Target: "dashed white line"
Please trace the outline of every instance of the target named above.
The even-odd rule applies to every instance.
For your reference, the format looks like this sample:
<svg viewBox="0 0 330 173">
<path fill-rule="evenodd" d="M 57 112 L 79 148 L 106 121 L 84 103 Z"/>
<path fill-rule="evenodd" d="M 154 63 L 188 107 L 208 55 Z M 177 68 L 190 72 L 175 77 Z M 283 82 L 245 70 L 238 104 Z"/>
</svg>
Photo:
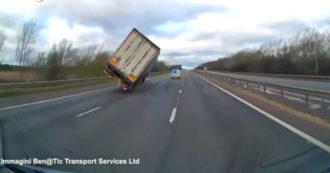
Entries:
<svg viewBox="0 0 330 173">
<path fill-rule="evenodd" d="M 0 145 L 0 156 L 4 157 L 3 156 L 3 153 L 4 155 L 3 150 L 3 141 L 4 143 L 3 138 L 3 124 L 1 121 L 0 126 L 0 142 L 1 140 Z M 2 166 L 4 166 L 4 164 L 0 164 L 0 168 Z"/>
<path fill-rule="evenodd" d="M 210 81 L 203 77 L 195 73 L 195 75 L 196 75 L 205 81 L 209 83 L 215 87 L 231 96 L 248 106 L 260 113 L 264 115 L 270 119 L 274 121 L 293 132 L 310 142 L 319 147 L 330 153 L 330 146 L 322 142 L 298 129 L 283 121 L 268 113 L 256 106 L 239 97 L 228 91 Z"/>
<path fill-rule="evenodd" d="M 93 90 L 88 91 L 76 94 L 65 96 L 55 98 L 39 101 L 29 103 L 18 105 L 12 106 L 1 108 L 0 107 L 0 111 L 8 110 L 16 108 L 24 107 L 32 105 L 44 103 L 53 101 L 60 100 L 68 98 L 73 97 L 84 95 L 92 93 L 103 90 L 111 88 L 112 87 L 108 87 L 104 88 Z"/>
<path fill-rule="evenodd" d="M 179 92 L 180 95 L 182 93 L 182 89 L 180 89 Z"/>
<path fill-rule="evenodd" d="M 177 109 L 176 106 L 172 111 L 169 121 L 169 123 L 173 123 L 173 121 L 174 121 Z"/>
<path fill-rule="evenodd" d="M 78 118 L 90 113 L 99 109 L 101 108 L 99 107 L 94 108 L 92 109 L 77 115 L 76 118 Z"/>
</svg>

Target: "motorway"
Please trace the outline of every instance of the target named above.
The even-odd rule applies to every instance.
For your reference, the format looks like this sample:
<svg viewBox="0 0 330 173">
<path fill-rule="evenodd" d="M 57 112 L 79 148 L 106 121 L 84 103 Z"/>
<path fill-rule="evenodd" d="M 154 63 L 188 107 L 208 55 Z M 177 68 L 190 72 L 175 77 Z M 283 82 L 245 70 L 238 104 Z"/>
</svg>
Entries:
<svg viewBox="0 0 330 173">
<path fill-rule="evenodd" d="M 297 87 L 307 89 L 311 89 L 325 91 L 330 91 L 330 82 L 326 80 L 322 81 L 323 80 L 303 79 L 285 78 L 281 77 L 269 76 L 261 76 L 250 74 L 249 74 L 229 73 L 225 72 L 207 71 L 208 73 L 219 74 L 223 76 L 231 77 L 241 79 L 251 80 L 261 82 L 271 83 L 293 87 Z"/>
<path fill-rule="evenodd" d="M 84 166 L 74 165 L 55 165 L 48 168 L 65 171 L 84 172 L 118 172 L 197 173 L 205 172 L 216 173 L 257 172 L 319 173 L 329 171 L 330 167 L 330 154 L 258 112 L 206 82 L 190 71 L 184 71 L 181 79 L 171 80 L 169 75 L 163 75 L 149 80 L 129 93 L 125 93 L 115 85 L 95 89 L 91 87 L 83 91 L 68 93 L 66 98 L 58 95 L 59 99 L 51 99 L 56 97 L 56 92 L 46 94 L 36 94 L 0 99 L 0 110 L 2 129 L 3 152 L 6 159 L 25 158 L 54 158 L 91 159 L 96 158 L 117 159 L 140 158 L 140 165 L 110 165 L 105 166 L 95 165 Z M 46 100 L 26 105 L 23 100 L 31 102 L 35 96 L 39 100 Z M 13 105 L 16 102 L 25 105 L 19 106 Z"/>
</svg>

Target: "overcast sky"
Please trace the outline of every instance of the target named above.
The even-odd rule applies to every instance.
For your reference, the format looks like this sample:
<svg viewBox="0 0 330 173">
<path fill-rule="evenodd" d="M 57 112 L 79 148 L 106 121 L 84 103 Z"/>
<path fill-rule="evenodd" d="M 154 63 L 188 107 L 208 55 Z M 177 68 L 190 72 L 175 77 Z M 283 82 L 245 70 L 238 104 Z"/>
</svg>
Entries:
<svg viewBox="0 0 330 173">
<path fill-rule="evenodd" d="M 64 38 L 71 40 L 77 48 L 97 44 L 104 44 L 106 49 L 115 50 L 134 26 L 157 44 L 162 49 L 159 59 L 174 64 L 181 64 L 187 67 L 194 67 L 204 62 L 217 59 L 233 53 L 238 50 L 251 47 L 257 47 L 261 44 L 269 41 L 287 37 L 296 32 L 302 31 L 308 28 L 320 29 L 329 28 L 330 24 L 330 0 L 241 0 L 108 0 L 45 0 L 40 3 L 35 0 L 0 0 L 0 32 L 6 36 L 5 51 L 1 56 L 5 58 L 5 63 L 16 63 L 15 51 L 18 35 L 25 21 L 34 20 L 38 25 L 39 31 L 37 41 L 34 47 L 34 51 L 48 51 L 52 45 Z"/>
</svg>

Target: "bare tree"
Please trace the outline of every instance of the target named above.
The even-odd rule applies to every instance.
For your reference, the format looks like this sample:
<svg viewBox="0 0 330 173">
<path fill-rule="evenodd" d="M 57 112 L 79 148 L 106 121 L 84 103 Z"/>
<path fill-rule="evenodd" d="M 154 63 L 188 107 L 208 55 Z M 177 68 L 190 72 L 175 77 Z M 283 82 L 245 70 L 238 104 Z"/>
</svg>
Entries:
<svg viewBox="0 0 330 173">
<path fill-rule="evenodd" d="M 39 52 L 37 56 L 36 62 L 35 63 L 35 67 L 39 69 L 45 67 L 47 60 L 45 52 Z"/>
<path fill-rule="evenodd" d="M 303 52 L 306 57 L 313 58 L 315 61 L 315 67 L 314 74 L 317 75 L 319 70 L 318 53 L 319 55 L 322 51 L 323 47 L 323 37 L 319 32 L 314 30 L 309 30 L 311 31 L 306 31 L 304 37 L 301 42 L 301 46 L 303 50 Z"/>
<path fill-rule="evenodd" d="M 83 55 L 82 55 L 87 61 L 88 62 L 92 61 L 95 57 L 97 53 L 97 46 L 95 45 L 91 46 L 88 47 L 83 50 L 82 51 Z"/>
<path fill-rule="evenodd" d="M 5 38 L 5 37 L 1 32 L 0 35 L 0 52 L 1 52 L 4 44 Z"/>
<path fill-rule="evenodd" d="M 72 43 L 73 45 L 72 41 L 66 40 L 68 39 L 63 39 L 63 40 L 59 42 L 58 46 L 58 50 L 60 58 L 61 65 L 68 64 L 70 64 L 72 60 L 72 55 L 71 57 L 72 51 Z"/>
<path fill-rule="evenodd" d="M 73 43 L 66 39 L 62 39 L 58 44 L 54 44 L 52 49 L 51 50 L 48 54 L 47 62 L 46 63 L 47 68 L 46 71 L 46 78 L 50 80 L 56 79 L 59 78 L 64 78 L 66 74 L 66 67 L 70 67 L 70 65 L 72 65 L 77 53 L 80 50 L 77 50 L 72 47 Z"/>
<path fill-rule="evenodd" d="M 74 62 L 75 60 L 75 65 L 83 67 L 85 66 L 94 59 L 97 54 L 97 46 L 88 46 L 88 47 L 77 49 L 79 50 L 75 53 Z"/>
<path fill-rule="evenodd" d="M 19 62 L 19 64 L 21 67 L 26 65 L 28 62 L 29 55 L 31 54 L 32 50 L 32 46 L 35 42 L 35 41 L 37 34 L 37 24 L 31 21 L 30 22 L 26 22 L 23 27 L 22 32 L 18 40 L 18 43 L 16 49 L 16 56 Z"/>
<path fill-rule="evenodd" d="M 0 64 L 1 64 L 3 60 L 2 59 L 1 57 L 2 49 L 4 45 L 5 37 L 4 35 L 0 33 Z"/>
</svg>

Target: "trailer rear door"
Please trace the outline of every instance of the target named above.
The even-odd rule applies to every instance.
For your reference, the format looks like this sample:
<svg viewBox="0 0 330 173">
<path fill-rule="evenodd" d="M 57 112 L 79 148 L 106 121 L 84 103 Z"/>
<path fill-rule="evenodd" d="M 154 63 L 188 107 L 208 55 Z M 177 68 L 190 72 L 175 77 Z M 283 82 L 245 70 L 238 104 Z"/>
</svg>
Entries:
<svg viewBox="0 0 330 173">
<path fill-rule="evenodd" d="M 134 28 L 132 31 L 118 49 L 115 54 L 115 57 L 117 61 L 117 68 L 121 71 L 127 76 L 127 75 L 132 74 L 136 77 L 138 77 L 142 73 L 153 58 L 157 57 L 160 51 L 160 49 L 138 31 Z"/>
</svg>

